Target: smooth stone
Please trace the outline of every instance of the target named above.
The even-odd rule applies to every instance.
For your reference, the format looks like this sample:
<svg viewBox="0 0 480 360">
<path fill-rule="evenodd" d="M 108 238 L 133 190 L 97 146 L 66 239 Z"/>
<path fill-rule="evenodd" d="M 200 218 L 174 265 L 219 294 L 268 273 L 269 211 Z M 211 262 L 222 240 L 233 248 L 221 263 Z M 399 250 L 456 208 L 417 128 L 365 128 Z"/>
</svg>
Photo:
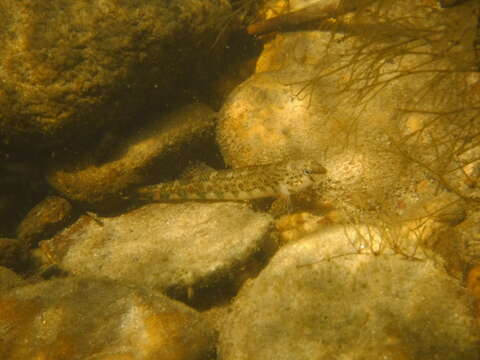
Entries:
<svg viewBox="0 0 480 360">
<path fill-rule="evenodd" d="M 229 202 L 205 203 L 190 202 L 178 204 L 150 204 L 116 217 L 98 217 L 82 216 L 78 221 L 50 240 L 41 243 L 41 249 L 63 269 L 76 275 L 101 277 L 129 282 L 160 289 L 173 296 L 182 298 L 194 295 L 192 291 L 214 286 L 222 281 L 226 281 L 226 286 L 247 271 L 249 262 L 268 245 L 267 236 L 272 220 L 269 215 L 254 212 L 245 204 Z"/>
<path fill-rule="evenodd" d="M 387 232 L 367 226 L 337 226 L 325 231 L 310 235 L 295 243 L 281 248 L 258 277 L 244 287 L 236 299 L 221 331 L 218 356 L 223 360 L 255 360 L 272 359 L 285 360 L 341 358 L 350 359 L 364 359 L 469 360 L 478 359 L 478 343 L 480 332 L 472 311 L 472 299 L 460 281 L 449 276 L 442 269 L 426 259 L 415 259 L 400 255 L 390 247 L 395 243 Z"/>
<path fill-rule="evenodd" d="M 115 282 L 72 277 L 13 288 L 9 291 L 0 293 L 0 358 L 7 360 L 42 359 L 95 359 L 150 360 L 157 359 L 180 360 L 199 360 L 212 357 L 215 352 L 215 333 L 196 311 L 159 293 L 149 289 L 119 284 Z"/>
</svg>

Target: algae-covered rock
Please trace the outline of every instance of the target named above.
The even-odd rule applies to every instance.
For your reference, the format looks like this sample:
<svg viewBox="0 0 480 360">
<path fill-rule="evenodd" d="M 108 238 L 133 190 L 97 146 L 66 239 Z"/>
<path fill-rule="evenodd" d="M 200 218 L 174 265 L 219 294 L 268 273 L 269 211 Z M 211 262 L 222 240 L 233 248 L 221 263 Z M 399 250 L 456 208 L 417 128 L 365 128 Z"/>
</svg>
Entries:
<svg viewBox="0 0 480 360">
<path fill-rule="evenodd" d="M 196 203 L 168 204 L 150 204 L 116 217 L 95 217 L 83 216 L 75 223 L 53 238 L 41 244 L 41 248 L 63 269 L 77 275 L 101 277 L 131 282 L 167 291 L 176 296 L 184 296 L 193 289 L 216 285 L 218 281 L 235 278 L 249 261 L 266 246 L 266 236 L 272 219 L 268 215 L 254 212 L 243 204 L 225 202 L 208 204 Z"/>
<path fill-rule="evenodd" d="M 228 3 L 222 0 L 134 1 L 120 2 L 111 0 L 73 2 L 61 0 L 45 1 L 41 0 L 15 1 L 3 1 L 0 16 L 4 30 L 0 35 L 2 46 L 0 53 L 0 134 L 5 142 L 43 147 L 59 144 L 67 144 L 91 134 L 103 126 L 124 120 L 144 106 L 157 104 L 172 98 L 186 89 L 178 87 L 204 73 L 212 59 L 210 48 L 218 34 L 217 26 L 227 15 L 230 9 Z"/>
<path fill-rule="evenodd" d="M 113 282 L 88 279 L 68 278 L 14 288 L 8 292 L 0 294 L 0 357 L 5 360 L 44 359 L 131 359 L 152 360 L 156 359 L 197 360 L 205 359 L 214 353 L 215 333 L 195 310 L 151 290 L 122 285 Z"/>
<path fill-rule="evenodd" d="M 442 360 L 477 359 L 479 332 L 472 310 L 472 300 L 462 285 L 428 260 L 409 258 L 405 255 L 415 256 L 414 251 L 402 256 L 391 250 L 392 241 L 378 229 L 366 227 L 334 227 L 328 231 L 314 234 L 281 249 L 257 278 L 245 287 L 237 298 L 222 330 L 219 348 L 221 360 L 299 359 L 391 359 Z"/>
<path fill-rule="evenodd" d="M 261 73 L 253 76 L 237 87 L 230 95 L 222 107 L 219 117 L 217 132 L 217 137 L 225 162 L 233 168 L 251 165 L 280 161 L 290 158 L 317 158 L 321 156 L 321 147 L 325 140 L 332 136 L 333 131 L 315 106 L 308 108 L 307 100 L 294 96 L 301 88 L 288 84 L 296 79 L 292 73 Z"/>
<path fill-rule="evenodd" d="M 293 31 L 280 34 L 267 43 L 257 63 L 257 73 L 236 88 L 230 95 L 220 111 L 217 138 L 226 163 L 234 167 L 270 162 L 287 158 L 314 157 L 328 169 L 330 183 L 325 198 L 350 212 L 360 209 L 395 213 L 405 198 L 418 190 L 420 182 L 431 181 L 441 188 L 454 189 L 471 198 L 479 197 L 475 186 L 465 187 L 466 182 L 478 181 L 478 174 L 471 177 L 472 167 L 478 167 L 478 139 L 473 129 L 479 127 L 478 94 L 478 73 L 474 73 L 475 65 L 474 43 L 477 25 L 478 2 L 468 2 L 461 6 L 445 10 L 434 4 L 421 4 L 417 1 L 388 1 L 358 2 L 357 10 L 332 22 L 325 21 L 314 31 Z M 310 5 L 310 1 L 297 1 L 294 8 Z M 453 157 L 451 149 L 463 149 Z"/>
</svg>

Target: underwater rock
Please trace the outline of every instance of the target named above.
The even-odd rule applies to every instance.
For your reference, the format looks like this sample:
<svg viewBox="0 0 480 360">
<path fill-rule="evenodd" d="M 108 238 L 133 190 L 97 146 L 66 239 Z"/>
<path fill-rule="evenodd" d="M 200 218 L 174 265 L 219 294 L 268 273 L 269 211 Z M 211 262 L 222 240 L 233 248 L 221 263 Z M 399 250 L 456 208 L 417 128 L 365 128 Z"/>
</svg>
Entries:
<svg viewBox="0 0 480 360">
<path fill-rule="evenodd" d="M 324 201 L 329 202 L 354 217 L 372 216 L 377 219 L 380 214 L 387 214 L 398 211 L 398 204 L 403 199 L 416 181 L 424 180 L 425 173 L 421 171 L 406 177 L 405 163 L 399 158 L 393 154 L 384 153 L 365 149 L 361 151 L 350 150 L 331 157 L 325 160 L 325 167 L 330 170 L 328 180 L 322 188 L 319 195 Z"/>
<path fill-rule="evenodd" d="M 26 249 L 21 242 L 15 239 L 5 238 L 0 238 L 0 266 L 4 266 L 13 269 L 17 269 L 23 266 L 27 258 L 27 253 Z"/>
<path fill-rule="evenodd" d="M 300 31 L 280 34 L 267 44 L 257 64 L 257 73 L 232 92 L 220 111 L 217 138 L 226 163 L 233 168 L 291 158 L 314 157 L 328 169 L 329 185 L 324 192 L 325 198 L 343 209 L 395 213 L 399 203 L 424 179 L 433 179 L 442 189 L 460 188 L 452 177 L 456 176 L 465 180 L 464 167 L 473 162 L 465 153 L 477 144 L 478 102 L 473 97 L 465 69 L 473 68 L 474 54 L 472 43 L 476 28 L 475 2 L 471 2 L 470 7 L 449 9 L 448 15 L 444 9 L 420 5 L 415 1 L 373 2 L 347 19 L 338 19 L 329 31 Z M 462 149 L 457 156 L 452 156 L 452 149 Z M 442 33 L 441 42 L 432 33 Z"/>
<path fill-rule="evenodd" d="M 0 295 L 0 357 L 5 360 L 44 359 L 129 359 L 150 360 L 154 359 L 199 360 L 208 358 L 214 354 L 215 333 L 195 310 L 149 289 L 121 285 L 111 281 L 76 278 L 67 278 L 18 287 Z"/>
<path fill-rule="evenodd" d="M 48 196 L 30 210 L 17 228 L 17 239 L 23 243 L 28 248 L 36 247 L 39 241 L 43 239 L 47 239 L 66 226 L 69 220 L 72 218 L 73 212 L 72 206 L 68 200 L 58 196 Z"/>
<path fill-rule="evenodd" d="M 364 226 L 336 227 L 311 235 L 280 249 L 257 278 L 247 283 L 236 299 L 220 333 L 219 352 L 221 360 L 300 359 L 329 358 L 376 359 L 385 358 L 427 360 L 435 358 L 444 360 L 477 359 L 480 332 L 473 317 L 471 298 L 459 281 L 450 277 L 426 258 L 414 260 L 394 252 L 390 247 L 391 243 L 380 230 Z"/>
<path fill-rule="evenodd" d="M 2 83 L 0 94 L 0 136 L 10 144 L 44 147 L 68 144 L 96 133 L 100 128 L 123 121 L 137 121 L 132 115 L 140 109 L 160 104 L 184 95 L 185 85 L 204 75 L 216 56 L 211 47 L 218 35 L 218 27 L 230 14 L 231 9 L 227 1 L 215 0 L 135 1 L 131 2 L 105 1 L 74 2 L 33 0 L 22 2 L 8 0 L 3 2 L 0 16 L 5 29 L 1 34 L 0 79 Z"/>
<path fill-rule="evenodd" d="M 159 182 L 162 177 L 176 172 L 182 163 L 181 158 L 192 160 L 189 154 L 194 154 L 198 156 L 209 156 L 209 146 L 213 141 L 213 134 L 215 114 L 208 106 L 198 103 L 185 106 L 167 114 L 158 116 L 142 129 L 131 136 L 124 139 L 117 139 L 110 157 L 99 163 L 98 158 L 99 154 L 95 151 L 88 153 L 81 158 L 75 158 L 61 165 L 56 164 L 46 176 L 49 184 L 69 199 L 97 205 L 113 204 L 123 200 L 121 192 L 130 186 L 153 181 Z"/>
<path fill-rule="evenodd" d="M 226 101 L 219 115 L 217 137 L 225 162 L 233 168 L 256 164 L 268 163 L 293 158 L 313 158 L 324 164 L 328 171 L 328 186 L 321 191 L 321 196 L 342 208 L 356 206 L 370 209 L 380 206 L 395 208 L 397 196 L 410 185 L 412 177 L 404 177 L 405 181 L 399 181 L 405 169 L 405 162 L 399 155 L 382 150 L 388 145 L 388 138 L 385 134 L 387 128 L 383 116 L 393 116 L 384 103 L 381 107 L 372 105 L 360 115 L 332 95 L 318 93 L 312 98 L 304 94 L 300 94 L 303 85 L 291 85 L 300 79 L 297 72 L 277 72 L 258 73 L 237 88 Z M 330 89 L 334 87 L 334 80 L 325 80 L 325 87 Z"/>
<path fill-rule="evenodd" d="M 9 289 L 23 284 L 23 279 L 18 275 L 14 272 L 6 267 L 0 266 L 0 293 L 2 293 L 7 290 Z M 0 343 L 0 348 L 1 346 L 1 341 Z"/>
<path fill-rule="evenodd" d="M 265 239 L 272 220 L 268 215 L 254 212 L 244 204 L 228 202 L 208 203 L 210 204 L 189 202 L 178 204 L 150 204 L 116 217 L 95 217 L 83 216 L 75 223 L 51 239 L 41 243 L 41 249 L 63 269 L 76 275 L 102 277 L 130 282 L 162 290 L 178 298 L 195 295 L 192 291 L 213 286 L 218 282 L 227 279 L 232 282 L 246 264 L 266 246 Z"/>
<path fill-rule="evenodd" d="M 321 156 L 321 146 L 330 135 L 331 131 L 322 115 L 317 108 L 308 108 L 308 100 L 295 96 L 300 88 L 282 84 L 292 82 L 292 73 L 261 73 L 253 76 L 241 84 L 229 95 L 220 112 L 217 130 L 217 138 L 225 163 L 234 168 L 271 163 L 288 159 L 304 158 L 308 157 L 315 158 Z"/>
</svg>

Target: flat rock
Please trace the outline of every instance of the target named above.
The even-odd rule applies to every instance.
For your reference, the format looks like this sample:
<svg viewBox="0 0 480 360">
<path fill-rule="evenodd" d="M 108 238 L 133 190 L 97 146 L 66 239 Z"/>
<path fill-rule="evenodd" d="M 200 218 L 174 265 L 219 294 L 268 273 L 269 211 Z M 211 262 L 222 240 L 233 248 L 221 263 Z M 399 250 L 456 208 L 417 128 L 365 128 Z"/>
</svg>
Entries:
<svg viewBox="0 0 480 360">
<path fill-rule="evenodd" d="M 221 360 L 299 359 L 393 359 L 440 360 L 477 359 L 480 333 L 472 312 L 472 300 L 458 280 L 450 277 L 439 267 L 424 259 L 413 260 L 395 253 L 391 247 L 393 240 L 380 231 L 369 227 L 339 227 L 313 234 L 293 244 L 283 247 L 272 259 L 267 267 L 243 289 L 235 301 L 220 335 L 219 351 Z"/>
<path fill-rule="evenodd" d="M 149 125 L 128 137 L 118 139 L 112 144 L 111 157 L 104 161 L 99 161 L 99 151 L 88 152 L 83 156 L 73 158 L 61 163 L 55 162 L 47 175 L 47 179 L 50 185 L 69 199 L 93 204 L 106 206 L 120 202 L 122 198 L 121 192 L 130 186 L 153 181 L 161 181 L 162 176 L 174 174 L 181 162 L 177 159 L 182 154 L 184 158 L 189 158 L 188 153 L 200 153 L 206 156 L 209 143 L 213 143 L 213 135 L 215 123 L 215 113 L 206 105 L 198 103 L 185 106 L 169 113 L 157 116 L 152 119 Z"/>
<path fill-rule="evenodd" d="M 18 287 L 0 295 L 0 358 L 7 360 L 42 359 L 100 359 L 151 360 L 155 359 L 194 360 L 206 359 L 214 354 L 215 333 L 195 310 L 153 291 L 140 288 L 124 286 L 111 281 L 73 278 L 67 278 Z"/>
<path fill-rule="evenodd" d="M 238 203 L 192 203 L 177 204 L 150 204 L 116 217 L 95 217 L 83 216 L 74 224 L 50 240 L 41 243 L 41 249 L 63 269 L 77 275 L 102 277 L 130 282 L 163 290 L 175 295 L 183 294 L 193 288 L 201 288 L 226 278 L 234 278 L 235 274 L 257 253 L 261 251 L 265 244 L 265 238 L 272 220 L 269 215 L 253 212 L 247 205 Z"/>
<path fill-rule="evenodd" d="M 5 143 L 43 147 L 68 144 L 73 140 L 84 139 L 106 125 L 129 119 L 140 109 L 173 99 L 185 89 L 184 85 L 205 72 L 214 57 L 208 44 L 213 44 L 218 34 L 217 25 L 229 15 L 230 7 L 224 0 L 194 0 L 117 2 L 113 0 L 81 2 L 30 0 L 26 2 L 7 0 L 2 3 L 1 19 L 5 29 L 1 34 L 0 78 L 2 85 L 0 93 L 0 134 Z"/>
</svg>

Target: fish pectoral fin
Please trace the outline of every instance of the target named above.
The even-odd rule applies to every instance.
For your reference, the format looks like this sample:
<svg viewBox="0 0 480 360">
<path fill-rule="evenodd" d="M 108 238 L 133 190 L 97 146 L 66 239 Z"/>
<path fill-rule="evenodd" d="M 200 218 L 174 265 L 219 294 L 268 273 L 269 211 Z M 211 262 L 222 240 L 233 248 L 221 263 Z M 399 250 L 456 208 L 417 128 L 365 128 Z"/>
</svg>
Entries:
<svg viewBox="0 0 480 360">
<path fill-rule="evenodd" d="M 279 197 L 272 203 L 272 204 L 270 208 L 270 213 L 275 217 L 292 213 L 293 211 L 293 203 L 291 197 L 292 196 L 283 195 Z"/>
</svg>

